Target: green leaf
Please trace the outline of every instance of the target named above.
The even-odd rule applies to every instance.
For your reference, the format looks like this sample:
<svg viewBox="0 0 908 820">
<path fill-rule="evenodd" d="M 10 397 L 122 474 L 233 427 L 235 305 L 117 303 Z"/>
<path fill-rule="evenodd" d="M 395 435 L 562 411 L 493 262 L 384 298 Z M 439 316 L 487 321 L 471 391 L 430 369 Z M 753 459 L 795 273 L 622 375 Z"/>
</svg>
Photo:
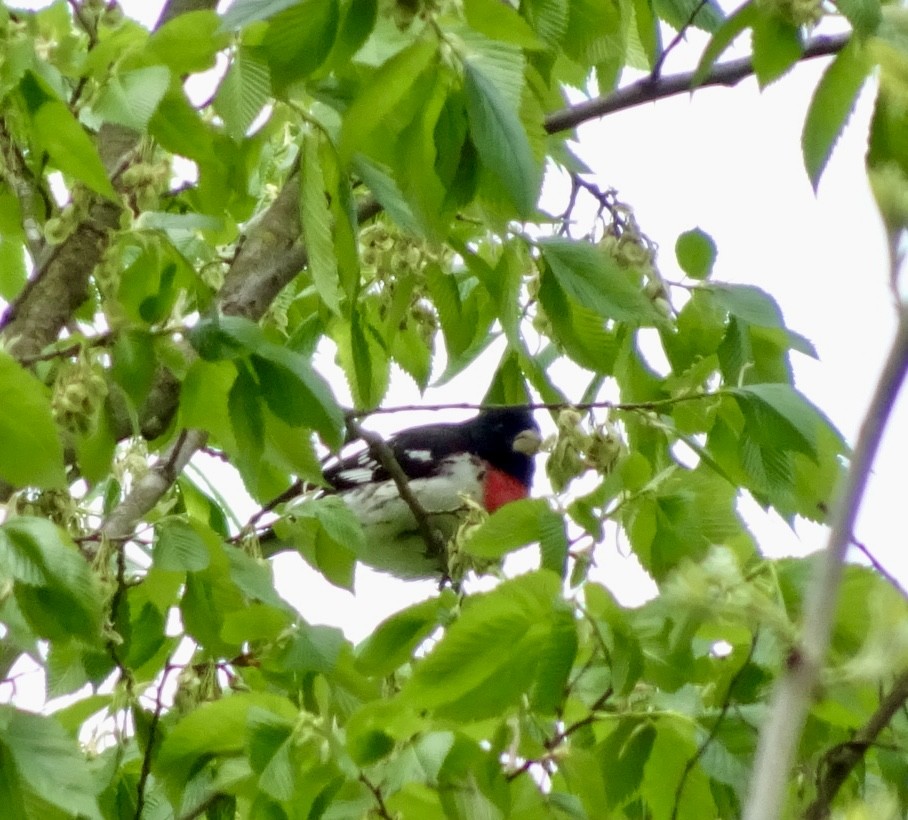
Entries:
<svg viewBox="0 0 908 820">
<path fill-rule="evenodd" d="M 729 393 L 739 399 L 745 413 L 749 410 L 758 414 L 752 421 L 755 427 L 763 427 L 767 433 L 781 444 L 803 453 L 816 460 L 818 456 L 818 437 L 821 427 L 835 429 L 822 413 L 796 390 L 788 384 L 756 384 L 744 387 L 729 389 Z"/>
<path fill-rule="evenodd" d="M 863 36 L 875 33 L 878 29 L 883 18 L 880 0 L 836 0 L 836 6 L 854 28 L 856 34 Z"/>
<path fill-rule="evenodd" d="M 695 88 L 701 84 L 710 72 L 715 62 L 741 32 L 754 24 L 758 17 L 759 13 L 756 2 L 747 2 L 727 18 L 714 33 L 707 46 L 704 50 L 693 76 L 691 87 Z"/>
<path fill-rule="evenodd" d="M 706 291 L 714 295 L 716 302 L 731 314 L 752 325 L 773 328 L 785 328 L 784 322 L 780 308 L 774 298 L 764 290 L 756 286 L 712 282 L 704 287 Z"/>
<path fill-rule="evenodd" d="M 541 181 L 541 172 L 535 161 L 527 134 L 518 114 L 489 74 L 483 72 L 487 67 L 477 61 L 467 61 L 464 66 L 464 87 L 466 94 L 466 104 L 473 141 L 484 165 L 504 185 L 504 191 L 521 217 L 529 218 L 534 211 Z"/>
<path fill-rule="evenodd" d="M 654 308 L 642 291 L 631 283 L 622 269 L 605 253 L 587 241 L 576 241 L 560 238 L 550 238 L 539 241 L 539 247 L 551 271 L 563 289 L 581 305 L 596 311 L 603 318 L 629 322 L 635 324 L 654 324 L 658 318 Z"/>
<path fill-rule="evenodd" d="M 94 106 L 94 111 L 106 121 L 144 132 L 170 84 L 170 71 L 166 66 L 157 65 L 112 75 L 102 89 Z"/>
<path fill-rule="evenodd" d="M 465 0 L 464 9 L 466 20 L 472 30 L 492 39 L 512 43 L 526 49 L 542 49 L 544 45 L 523 17 L 512 6 L 504 6 L 495 0 Z"/>
<path fill-rule="evenodd" d="M 478 698 L 482 687 L 491 688 L 485 694 L 494 697 L 498 688 L 502 706 L 513 703 L 531 682 L 538 662 L 551 632 L 551 619 L 555 602 L 560 599 L 560 580 L 555 573 L 540 571 L 503 582 L 492 592 L 471 596 L 458 620 L 452 624 L 430 654 L 417 665 L 401 696 L 423 710 L 458 703 L 465 711 L 470 709 L 470 698 Z"/>
<path fill-rule="evenodd" d="M 204 72 L 215 67 L 216 55 L 230 43 L 230 36 L 224 31 L 219 17 L 212 8 L 193 11 L 187 11 L 173 17 L 150 35 L 145 51 L 148 57 L 167 66 L 175 76 Z"/>
<path fill-rule="evenodd" d="M 298 709 L 291 701 L 276 694 L 260 693 L 235 693 L 216 701 L 204 703 L 176 723 L 164 738 L 157 755 L 153 772 L 167 785 L 169 793 L 179 804 L 183 786 L 205 761 L 214 756 L 223 758 L 236 757 L 242 752 L 247 742 L 247 728 L 255 714 L 260 721 L 258 710 L 262 710 L 292 725 L 298 715 Z"/>
<path fill-rule="evenodd" d="M 544 499 L 522 499 L 505 505 L 494 513 L 474 531 L 464 545 L 464 549 L 474 556 L 492 559 L 497 559 L 514 550 L 541 539 L 544 528 L 553 517 L 561 520 Z"/>
<path fill-rule="evenodd" d="M 334 247 L 331 215 L 325 185 L 325 181 L 318 153 L 319 140 L 315 135 L 309 134 L 304 137 L 302 149 L 300 204 L 301 222 L 308 252 L 309 268 L 317 292 L 327 307 L 336 314 L 340 312 L 338 267 Z"/>
<path fill-rule="evenodd" d="M 321 498 L 307 500 L 296 506 L 283 518 L 274 524 L 274 529 L 279 538 L 295 547 L 308 563 L 323 574 L 329 582 L 341 588 L 352 591 L 355 561 L 366 553 L 367 547 L 359 521 L 344 501 L 336 496 L 326 496 Z"/>
<path fill-rule="evenodd" d="M 428 39 L 421 39 L 396 54 L 381 65 L 374 73 L 345 112 L 339 143 L 339 152 L 344 162 L 348 162 L 355 153 L 366 150 L 369 136 L 381 124 L 412 89 L 416 78 L 429 64 L 437 53 L 437 46 Z"/>
<path fill-rule="evenodd" d="M 222 30 L 231 30 L 243 27 L 251 23 L 271 18 L 282 11 L 298 4 L 300 0 L 235 0 L 224 15 L 221 26 Z"/>
<path fill-rule="evenodd" d="M 682 31 L 684 27 L 690 25 L 708 32 L 714 32 L 718 30 L 724 21 L 724 14 L 719 4 L 712 0 L 708 0 L 704 3 L 699 0 L 654 0 L 653 7 L 657 15 L 678 31 Z"/>
<path fill-rule="evenodd" d="M 271 96 L 270 72 L 268 66 L 257 50 L 241 46 L 237 51 L 216 93 L 213 103 L 213 108 L 224 122 L 224 126 L 228 134 L 236 141 L 243 139 Z"/>
<path fill-rule="evenodd" d="M 806 169 L 815 192 L 834 146 L 851 114 L 873 64 L 856 38 L 852 38 L 827 67 L 814 93 L 806 116 L 802 137 L 802 150 Z"/>
<path fill-rule="evenodd" d="M 539 294 L 540 302 L 545 311 L 545 316 L 551 324 L 551 336 L 554 340 L 574 362 L 595 372 L 608 374 L 612 372 L 618 351 L 618 346 L 615 334 L 606 329 L 606 322 L 599 313 L 567 297 L 554 275 L 547 271 L 541 276 Z"/>
<path fill-rule="evenodd" d="M 103 595 L 96 577 L 86 561 L 63 531 L 46 519 L 21 516 L 12 518 L 0 526 L 0 576 L 12 580 L 17 603 L 26 620 L 37 635 L 52 640 L 66 640 L 75 637 L 95 646 L 101 639 L 101 628 Z"/>
<path fill-rule="evenodd" d="M 210 553 L 204 541 L 189 524 L 176 520 L 168 520 L 156 527 L 156 537 L 153 554 L 155 566 L 164 571 L 196 571 L 205 569 L 210 564 Z"/>
<path fill-rule="evenodd" d="M 200 355 L 209 360 L 229 359 L 249 354 L 251 363 L 261 384 L 262 395 L 273 412 L 289 424 L 296 426 L 306 425 L 317 431 L 329 446 L 338 447 L 342 443 L 345 427 L 343 414 L 326 381 L 313 370 L 305 357 L 269 341 L 260 327 L 253 322 L 239 317 L 225 316 L 198 323 L 188 338 Z"/>
<path fill-rule="evenodd" d="M 337 34 L 339 19 L 338 0 L 298 0 L 298 2 L 275 15 L 270 21 L 261 46 L 262 52 L 268 56 L 272 80 L 276 88 L 281 89 L 318 69 L 330 54 Z"/>
<path fill-rule="evenodd" d="M 0 758 L 8 762 L 0 775 L 0 793 L 12 794 L 19 793 L 11 802 L 4 801 L 4 811 L 16 818 L 30 818 L 39 816 L 26 806 L 37 809 L 43 801 L 61 810 L 61 816 L 77 816 L 93 820 L 101 820 L 102 816 L 97 803 L 98 786 L 92 771 L 77 742 L 52 718 L 19 711 L 8 705 L 0 705 Z"/>
<path fill-rule="evenodd" d="M 64 103 L 54 100 L 46 101 L 32 116 L 33 132 L 41 148 L 46 151 L 55 167 L 71 177 L 85 184 L 97 193 L 113 201 L 118 201 L 117 195 L 112 186 L 94 143 Z"/>
<path fill-rule="evenodd" d="M 58 488 L 65 485 L 63 451 L 53 417 L 47 389 L 30 373 L 24 369 L 9 355 L 0 350 L 0 391 L 4 398 L 0 405 L 0 477 L 18 487 L 33 486 L 45 488 Z"/>
<path fill-rule="evenodd" d="M 391 616 L 381 623 L 357 649 L 356 667 L 367 675 L 386 677 L 412 658 L 413 653 L 434 631 L 449 611 L 453 603 L 448 594 L 412 605 Z"/>
<path fill-rule="evenodd" d="M 803 52 L 802 36 L 799 28 L 768 9 L 761 9 L 753 23 L 753 68 L 761 89 L 783 76 L 799 60 Z"/>
<path fill-rule="evenodd" d="M 698 227 L 680 234 L 676 242 L 675 251 L 680 266 L 687 275 L 694 279 L 706 279 L 711 275 L 717 252 L 716 246 L 711 236 Z"/>
</svg>

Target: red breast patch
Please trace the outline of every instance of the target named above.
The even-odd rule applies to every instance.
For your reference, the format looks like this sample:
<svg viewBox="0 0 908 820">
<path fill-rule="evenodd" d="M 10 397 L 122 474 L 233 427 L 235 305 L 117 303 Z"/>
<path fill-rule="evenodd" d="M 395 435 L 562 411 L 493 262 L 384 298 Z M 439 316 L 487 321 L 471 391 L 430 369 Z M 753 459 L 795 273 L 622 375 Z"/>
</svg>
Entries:
<svg viewBox="0 0 908 820">
<path fill-rule="evenodd" d="M 502 471 L 489 467 L 486 472 L 483 490 L 483 505 L 490 514 L 510 502 L 526 498 L 528 494 L 528 489 L 521 481 Z"/>
</svg>

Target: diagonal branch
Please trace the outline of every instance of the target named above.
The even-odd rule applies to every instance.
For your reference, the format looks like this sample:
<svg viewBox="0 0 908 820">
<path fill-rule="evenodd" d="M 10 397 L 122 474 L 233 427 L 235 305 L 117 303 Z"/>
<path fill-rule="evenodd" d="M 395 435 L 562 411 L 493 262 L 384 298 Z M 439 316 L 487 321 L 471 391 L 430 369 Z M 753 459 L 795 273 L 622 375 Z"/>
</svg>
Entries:
<svg viewBox="0 0 908 820">
<path fill-rule="evenodd" d="M 608 94 L 583 102 L 549 114 L 544 121 L 545 130 L 551 134 L 571 129 L 590 120 L 599 118 L 616 112 L 709 86 L 734 86 L 754 73 L 752 58 L 746 57 L 716 65 L 698 85 L 694 83 L 695 71 L 667 76 L 648 76 Z M 816 37 L 806 44 L 800 61 L 836 54 L 846 45 L 850 34 Z"/>
<path fill-rule="evenodd" d="M 817 796 L 804 815 L 805 820 L 824 820 L 829 817 L 832 802 L 840 788 L 848 776 L 861 761 L 878 736 L 889 724 L 895 715 L 908 700 L 908 670 L 905 670 L 897 679 L 892 689 L 885 697 L 866 724 L 857 731 L 852 739 L 831 749 L 824 757 L 825 768 L 817 783 Z"/>
<path fill-rule="evenodd" d="M 389 446 L 379 435 L 362 427 L 354 418 L 348 416 L 347 425 L 351 434 L 363 440 L 368 446 L 370 451 L 392 478 L 400 496 L 408 506 L 416 521 L 419 532 L 425 543 L 430 555 L 442 557 L 445 553 L 446 545 L 438 531 L 432 527 L 427 513 L 411 489 L 408 479 Z"/>
<path fill-rule="evenodd" d="M 908 302 L 900 307 L 897 332 L 860 431 L 844 486 L 833 509 L 830 534 L 822 563 L 812 581 L 804 607 L 803 632 L 799 646 L 791 653 L 788 665 L 777 684 L 770 703 L 769 716 L 761 731 L 749 797 L 744 816 L 745 820 L 774 820 L 779 817 L 788 788 L 789 772 L 794 754 L 819 677 L 832 632 L 845 556 L 851 540 L 855 520 L 869 477 L 872 465 L 899 390 L 908 372 Z"/>
</svg>

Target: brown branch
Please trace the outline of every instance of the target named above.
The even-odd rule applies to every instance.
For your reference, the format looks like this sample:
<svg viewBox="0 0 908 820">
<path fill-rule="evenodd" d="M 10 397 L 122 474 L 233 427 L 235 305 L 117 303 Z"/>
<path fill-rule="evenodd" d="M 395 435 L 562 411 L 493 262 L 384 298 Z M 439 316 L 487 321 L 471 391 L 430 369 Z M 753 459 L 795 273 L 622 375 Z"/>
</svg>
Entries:
<svg viewBox="0 0 908 820">
<path fill-rule="evenodd" d="M 648 76 L 608 94 L 566 108 L 549 114 L 544 121 L 545 130 L 551 134 L 571 129 L 591 120 L 634 107 L 708 86 L 733 86 L 755 73 L 750 56 L 716 65 L 698 85 L 694 85 L 695 71 L 663 77 Z M 816 37 L 805 45 L 800 61 L 833 55 L 840 51 L 848 41 L 850 34 Z"/>
<path fill-rule="evenodd" d="M 183 430 L 171 447 L 143 477 L 139 479 L 128 495 L 111 512 L 100 528 L 100 532 L 103 537 L 115 540 L 125 540 L 131 536 L 136 525 L 141 518 L 154 507 L 176 480 L 197 449 L 204 445 L 208 434 L 198 430 Z"/>
<path fill-rule="evenodd" d="M 157 690 L 154 709 L 149 726 L 147 743 L 143 754 L 139 780 L 136 789 L 136 811 L 134 816 L 135 820 L 142 820 L 146 799 L 147 782 L 151 772 L 152 757 L 159 723 L 164 708 L 163 697 L 163 691 L 168 675 L 178 667 L 172 666 L 169 661 L 165 666 L 161 680 Z"/>
<path fill-rule="evenodd" d="M 550 753 L 573 734 L 582 728 L 591 724 L 598 718 L 597 713 L 613 695 L 613 689 L 609 686 L 590 707 L 590 713 L 557 733 L 543 744 Z M 545 762 L 541 759 L 528 759 L 518 768 L 506 774 L 506 780 L 510 781 L 527 772 L 536 764 Z"/>
<path fill-rule="evenodd" d="M 375 810 L 378 816 L 384 820 L 393 820 L 393 815 L 390 814 L 384 801 L 380 788 L 369 780 L 362 771 L 358 779 L 366 786 L 373 796 L 376 802 L 377 806 Z"/>
<path fill-rule="evenodd" d="M 427 513 L 413 493 L 407 477 L 387 443 L 377 434 L 363 428 L 355 419 L 347 417 L 347 426 L 352 436 L 362 439 L 366 443 L 370 451 L 392 478 L 402 500 L 407 504 L 415 519 L 420 534 L 425 543 L 430 555 L 441 557 L 445 556 L 446 544 L 440 534 L 432 527 Z"/>
<path fill-rule="evenodd" d="M 860 762 L 881 732 L 885 729 L 896 714 L 908 700 L 908 670 L 904 670 L 897 679 L 892 689 L 885 697 L 866 724 L 857 731 L 852 739 L 831 749 L 824 755 L 821 765 L 821 774 L 818 770 L 817 796 L 804 815 L 805 820 L 824 820 L 829 817 L 832 803 L 839 790 L 849 775 Z"/>
</svg>

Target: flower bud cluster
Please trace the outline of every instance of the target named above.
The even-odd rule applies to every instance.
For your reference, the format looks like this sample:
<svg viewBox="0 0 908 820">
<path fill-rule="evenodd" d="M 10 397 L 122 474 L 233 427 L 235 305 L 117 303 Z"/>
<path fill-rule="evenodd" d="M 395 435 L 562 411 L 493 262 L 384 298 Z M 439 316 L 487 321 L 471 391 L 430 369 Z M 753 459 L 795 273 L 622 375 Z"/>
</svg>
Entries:
<svg viewBox="0 0 908 820">
<path fill-rule="evenodd" d="M 546 464 L 546 471 L 553 487 L 557 492 L 561 492 L 576 478 L 588 470 L 594 470 L 603 475 L 610 473 L 627 450 L 617 428 L 608 421 L 594 427 L 590 432 L 584 427 L 582 414 L 570 407 L 561 411 L 557 420 L 557 434 Z"/>
</svg>

